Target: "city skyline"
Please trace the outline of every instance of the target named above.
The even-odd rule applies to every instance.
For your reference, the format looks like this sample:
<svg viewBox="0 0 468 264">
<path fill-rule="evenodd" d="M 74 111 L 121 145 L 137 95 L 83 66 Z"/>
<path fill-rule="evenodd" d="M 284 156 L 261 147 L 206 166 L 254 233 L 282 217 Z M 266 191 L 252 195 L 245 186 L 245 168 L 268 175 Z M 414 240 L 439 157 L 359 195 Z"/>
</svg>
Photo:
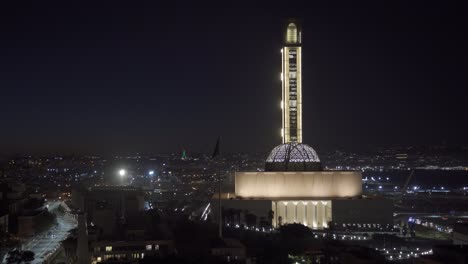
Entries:
<svg viewBox="0 0 468 264">
<path fill-rule="evenodd" d="M 468 244 L 468 158 L 465 57 L 467 8 L 446 3 L 385 2 L 333 3 L 284 2 L 207 4 L 199 2 L 102 2 L 88 3 L 10 3 L 0 8 L 0 100 L 0 263 L 77 263 L 81 264 L 132 263 L 290 264 L 303 263 L 464 263 L 468 256 L 463 246 Z"/>
<path fill-rule="evenodd" d="M 282 26 L 288 17 L 295 17 L 302 23 L 304 44 L 303 100 L 308 102 L 303 111 L 304 142 L 313 145 L 319 152 L 336 148 L 360 149 L 375 145 L 420 145 L 446 142 L 450 145 L 466 145 L 467 114 L 464 110 L 466 78 L 463 72 L 466 41 L 463 37 L 463 10 L 446 4 L 373 4 L 335 7 L 324 4 L 283 9 L 279 6 L 255 6 L 249 9 L 241 5 L 222 8 L 205 8 L 187 4 L 168 6 L 135 4 L 131 6 L 98 4 L 92 7 L 64 4 L 52 8 L 39 5 L 3 7 L 2 21 L 0 83 L 3 92 L 0 116 L 2 127 L 0 134 L 1 154 L 66 152 L 71 153 L 166 152 L 179 150 L 184 146 L 192 151 L 210 152 L 218 135 L 222 137 L 223 152 L 267 150 L 280 143 L 281 64 L 278 59 L 283 41 Z"/>
</svg>

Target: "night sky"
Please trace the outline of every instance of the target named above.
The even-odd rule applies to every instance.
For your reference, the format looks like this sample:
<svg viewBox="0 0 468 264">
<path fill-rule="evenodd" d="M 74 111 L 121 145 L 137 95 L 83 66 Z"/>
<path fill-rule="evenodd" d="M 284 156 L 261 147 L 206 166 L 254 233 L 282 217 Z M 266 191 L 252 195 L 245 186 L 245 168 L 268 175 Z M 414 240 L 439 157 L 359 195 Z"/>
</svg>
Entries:
<svg viewBox="0 0 468 264">
<path fill-rule="evenodd" d="M 77 1 L 50 2 L 46 1 L 15 1 L 15 6 L 3 4 L 0 8 L 0 154 L 29 153 L 87 153 L 158 152 L 179 151 L 183 146 L 190 151 L 210 152 L 218 136 L 222 136 L 222 152 L 267 151 L 280 142 L 281 118 L 279 104 L 281 99 L 280 58 L 284 25 L 287 18 L 296 16 L 303 24 L 303 105 L 304 142 L 316 148 L 318 152 L 342 148 L 359 151 L 368 148 L 392 145 L 418 145 L 433 144 L 466 145 L 468 132 L 467 88 L 467 6 L 459 6 L 443 1 L 400 1 L 368 1 L 306 1 L 295 6 L 293 2 L 266 2 L 262 4 L 233 2 L 229 4 L 208 5 L 195 1 L 156 4 L 161 1 L 94 2 L 87 4 Z"/>
</svg>

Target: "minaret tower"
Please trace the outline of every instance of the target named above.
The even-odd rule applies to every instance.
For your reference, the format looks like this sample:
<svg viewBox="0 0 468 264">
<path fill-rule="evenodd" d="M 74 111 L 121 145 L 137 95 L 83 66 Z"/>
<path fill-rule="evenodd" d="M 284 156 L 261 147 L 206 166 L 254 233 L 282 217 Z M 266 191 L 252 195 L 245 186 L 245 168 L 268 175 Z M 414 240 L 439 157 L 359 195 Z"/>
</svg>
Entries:
<svg viewBox="0 0 468 264">
<path fill-rule="evenodd" d="M 284 38 L 284 46 L 281 50 L 282 54 L 282 71 L 281 75 L 282 85 L 282 99 L 281 103 L 282 113 L 282 128 L 281 132 L 283 144 L 293 142 L 302 143 L 302 74 L 301 70 L 302 66 L 301 32 L 296 22 L 292 21 L 287 24 L 287 26 Z"/>
</svg>

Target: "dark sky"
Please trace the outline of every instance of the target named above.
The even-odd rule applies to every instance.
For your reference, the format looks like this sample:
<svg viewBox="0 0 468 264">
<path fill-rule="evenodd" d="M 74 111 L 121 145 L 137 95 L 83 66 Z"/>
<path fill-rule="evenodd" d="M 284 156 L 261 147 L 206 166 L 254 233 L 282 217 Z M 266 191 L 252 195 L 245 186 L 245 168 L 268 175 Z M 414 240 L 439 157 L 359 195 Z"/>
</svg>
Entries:
<svg viewBox="0 0 468 264">
<path fill-rule="evenodd" d="M 83 3 L 36 1 L 9 1 L 0 6 L 0 122 L 0 154 L 10 154 L 22 152 L 43 153 L 113 153 L 131 151 L 156 152 L 178 151 L 183 145 L 190 151 L 211 151 L 218 136 L 222 136 L 223 151 L 266 151 L 280 142 L 280 55 L 285 19 L 294 16 L 303 22 L 303 64 L 304 142 L 314 146 L 319 152 L 336 148 L 360 149 L 394 144 L 417 145 L 446 143 L 455 145 L 468 144 L 467 77 L 467 6 L 451 4 L 447 1 L 387 1 L 342 1 L 306 1 L 297 4 L 271 1 L 260 4 L 224 1 L 216 6 L 193 1 L 156 4 L 169 1 L 118 1 Z"/>
</svg>

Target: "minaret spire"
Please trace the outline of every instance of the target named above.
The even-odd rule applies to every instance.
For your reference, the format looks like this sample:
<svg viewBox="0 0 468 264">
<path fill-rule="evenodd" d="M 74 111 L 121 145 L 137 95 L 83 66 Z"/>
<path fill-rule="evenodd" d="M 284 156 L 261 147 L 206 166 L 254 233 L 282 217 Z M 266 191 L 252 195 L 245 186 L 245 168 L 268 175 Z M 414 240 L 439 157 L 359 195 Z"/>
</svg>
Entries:
<svg viewBox="0 0 468 264">
<path fill-rule="evenodd" d="M 281 76 L 282 84 L 282 100 L 281 104 L 282 110 L 282 131 L 281 131 L 283 143 L 295 142 L 300 143 L 302 142 L 302 70 L 302 48 L 301 46 L 302 38 L 300 29 L 296 21 L 290 21 L 287 25 L 284 40 L 284 46 L 282 50 L 282 72 Z"/>
</svg>

